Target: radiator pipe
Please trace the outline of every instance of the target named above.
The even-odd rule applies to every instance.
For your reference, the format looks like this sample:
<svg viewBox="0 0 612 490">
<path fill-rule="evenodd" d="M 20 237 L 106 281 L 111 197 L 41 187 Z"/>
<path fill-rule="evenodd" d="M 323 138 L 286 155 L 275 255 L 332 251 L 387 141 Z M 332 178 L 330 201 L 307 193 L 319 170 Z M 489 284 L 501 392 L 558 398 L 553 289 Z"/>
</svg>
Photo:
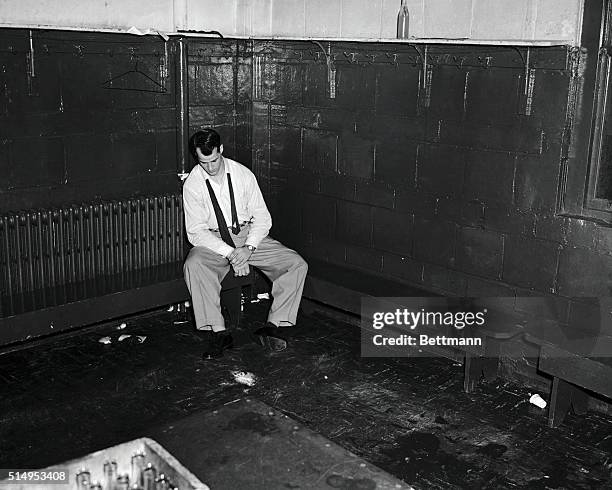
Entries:
<svg viewBox="0 0 612 490">
<path fill-rule="evenodd" d="M 145 224 L 143 231 L 145 236 L 145 251 L 144 266 L 150 266 L 153 264 L 152 255 L 153 257 L 151 238 L 151 202 L 149 197 L 147 197 L 144 202 L 145 210 L 144 216 Z"/>
<path fill-rule="evenodd" d="M 11 252 L 12 248 L 10 243 L 9 234 L 9 219 L 8 215 L 3 217 L 4 231 L 5 247 L 6 257 L 6 268 L 7 280 L 6 285 L 9 292 L 13 290 L 12 279 L 12 274 L 11 267 L 12 261 Z"/>
<path fill-rule="evenodd" d="M 55 243 L 54 239 L 57 235 L 54 230 L 55 217 L 57 216 L 57 210 L 49 210 L 46 214 L 48 219 L 47 236 L 47 247 L 49 259 L 49 263 L 48 286 L 53 287 L 56 283 L 56 258 Z"/>
<path fill-rule="evenodd" d="M 42 288 L 44 292 L 44 288 L 47 286 L 45 274 L 45 260 L 43 246 L 43 235 L 42 231 L 43 223 L 43 212 L 37 210 L 36 215 L 36 222 L 37 228 L 36 233 L 37 249 L 38 269 L 39 273 L 38 282 L 35 282 L 37 288 Z M 31 262 L 33 266 L 34 256 L 34 249 L 32 246 L 32 253 Z M 34 269 L 34 273 L 36 273 L 36 269 Z"/>
<path fill-rule="evenodd" d="M 94 210 L 93 205 L 89 204 L 87 208 L 89 219 L 88 223 L 89 241 L 88 245 L 89 259 L 89 272 L 86 277 L 87 279 L 95 277 L 96 270 L 95 261 L 95 251 L 94 246 L 95 242 L 94 233 L 95 226 L 94 215 Z"/>
<path fill-rule="evenodd" d="M 135 232 L 138 240 L 135 247 L 136 249 L 136 268 L 140 268 L 142 265 L 143 249 L 144 245 L 143 234 L 142 232 L 143 228 L 142 216 L 143 212 L 143 203 L 140 201 L 136 201 L 135 206 L 136 210 L 135 223 Z"/>
<path fill-rule="evenodd" d="M 120 272 L 117 267 L 118 259 L 118 248 L 115 235 L 115 229 L 114 224 L 115 212 L 117 204 L 112 202 L 110 202 L 105 204 L 108 214 L 107 227 L 108 225 L 108 249 L 107 256 L 108 260 L 107 271 L 114 273 Z"/>
<path fill-rule="evenodd" d="M 16 260 L 18 275 L 17 274 L 18 283 L 18 287 L 17 291 L 21 293 L 24 289 L 24 275 L 23 266 L 22 243 L 22 239 L 20 236 L 20 230 L 22 218 L 22 215 L 18 215 L 15 219 L 15 233 L 16 255 Z"/>
<path fill-rule="evenodd" d="M 65 246 L 65 225 L 64 216 L 65 210 L 59 210 L 58 217 L 58 228 L 59 232 L 58 234 L 59 256 L 58 258 L 59 262 L 59 279 L 61 284 L 66 284 L 66 264 L 67 260 Z"/>
<path fill-rule="evenodd" d="M 127 202 L 127 214 L 125 223 L 126 229 L 125 231 L 127 239 L 127 268 L 131 271 L 134 267 L 134 242 L 133 227 L 134 213 L 133 200 L 129 199 Z"/>
<path fill-rule="evenodd" d="M 83 282 L 86 278 L 86 256 L 85 235 L 84 214 L 85 212 L 83 204 L 77 208 L 79 227 L 78 226 L 79 248 L 79 257 L 80 261 L 79 272 L 79 277 Z"/>
<path fill-rule="evenodd" d="M 105 244 L 103 207 L 103 203 L 98 203 L 96 207 L 97 207 L 97 214 L 98 220 L 96 230 L 97 228 L 96 242 L 93 242 L 96 244 L 97 258 L 98 267 L 96 273 L 96 275 L 105 273 L 106 269 Z"/>
<path fill-rule="evenodd" d="M 153 250 L 152 252 L 153 256 L 151 265 L 158 265 L 160 262 L 160 252 L 161 248 L 160 237 L 160 216 L 159 197 L 155 195 L 152 199 L 152 230 L 151 234 Z"/>
<path fill-rule="evenodd" d="M 114 208 L 116 219 L 115 225 L 116 227 L 118 247 L 118 272 L 122 272 L 125 270 L 124 265 L 124 256 L 125 240 L 123 230 L 123 215 L 124 205 L 123 201 L 119 201 L 119 202 L 115 204 Z"/>
<path fill-rule="evenodd" d="M 177 118 L 176 122 L 177 148 L 177 171 L 178 175 L 181 180 L 185 178 L 187 171 L 189 127 L 189 106 L 188 95 L 189 91 L 188 80 L 188 60 L 187 43 L 184 38 L 180 38 L 176 41 L 175 48 L 175 58 L 176 102 L 176 110 Z"/>
<path fill-rule="evenodd" d="M 29 284 L 33 284 L 35 288 L 39 286 L 36 280 L 36 275 L 34 270 L 35 250 L 36 245 L 33 232 L 33 217 L 37 217 L 35 212 L 30 213 L 28 210 L 25 219 L 26 226 L 25 241 L 23 245 L 27 255 L 28 275 Z"/>
<path fill-rule="evenodd" d="M 173 261 L 178 259 L 179 256 L 177 244 L 177 227 L 178 221 L 176 216 L 177 214 L 176 209 L 177 209 L 175 196 L 173 196 L 170 201 L 171 223 L 170 229 L 172 230 L 171 245 L 171 256 Z"/>
<path fill-rule="evenodd" d="M 161 215 L 161 244 L 162 249 L 161 256 L 161 263 L 168 263 L 168 249 L 167 245 L 168 241 L 168 224 L 167 220 L 168 200 L 167 202 L 168 196 L 164 195 L 161 199 L 162 203 L 161 206 L 162 210 Z"/>
<path fill-rule="evenodd" d="M 80 276 L 76 270 L 80 270 L 78 261 L 81 254 L 81 250 L 82 246 L 79 235 L 78 230 L 75 230 L 74 224 L 76 211 L 74 206 L 69 207 L 67 210 L 68 216 L 68 232 L 67 237 L 71 237 L 71 233 L 75 233 L 74 241 L 71 245 L 72 250 L 70 254 L 68 263 L 69 265 L 69 276 L 72 280 L 68 282 L 76 282 Z"/>
</svg>

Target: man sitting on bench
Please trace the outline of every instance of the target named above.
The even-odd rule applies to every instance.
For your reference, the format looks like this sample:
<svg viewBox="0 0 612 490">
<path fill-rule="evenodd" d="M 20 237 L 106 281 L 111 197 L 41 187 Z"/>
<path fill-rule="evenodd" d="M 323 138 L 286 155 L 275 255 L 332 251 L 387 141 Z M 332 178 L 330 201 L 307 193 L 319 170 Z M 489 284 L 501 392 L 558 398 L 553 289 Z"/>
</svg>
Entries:
<svg viewBox="0 0 612 490">
<path fill-rule="evenodd" d="M 219 134 L 211 128 L 196 132 L 189 140 L 189 149 L 197 164 L 184 182 L 183 195 L 186 230 L 188 239 L 193 246 L 184 265 L 185 280 L 191 295 L 197 330 L 202 331 L 206 344 L 204 354 L 205 360 L 220 357 L 225 349 L 232 346 L 232 338 L 225 328 L 220 302 L 221 281 L 231 269 L 236 276 L 248 276 L 251 265 L 260 269 L 272 282 L 272 302 L 266 326 L 254 332 L 261 344 L 270 350 L 281 351 L 287 347 L 287 341 L 278 335 L 278 327 L 295 325 L 308 265 L 297 253 L 268 236 L 272 221 L 254 174 L 246 167 L 222 155 L 223 149 Z"/>
</svg>

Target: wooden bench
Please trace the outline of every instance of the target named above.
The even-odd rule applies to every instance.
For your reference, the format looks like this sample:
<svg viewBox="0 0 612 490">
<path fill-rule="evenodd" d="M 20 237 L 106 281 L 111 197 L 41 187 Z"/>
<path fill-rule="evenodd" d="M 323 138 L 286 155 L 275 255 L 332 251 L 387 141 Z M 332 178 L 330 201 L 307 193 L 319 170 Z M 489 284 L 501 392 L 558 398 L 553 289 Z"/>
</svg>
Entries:
<svg viewBox="0 0 612 490">
<path fill-rule="evenodd" d="M 304 297 L 333 307 L 355 315 L 361 315 L 362 299 L 378 297 L 412 297 L 431 298 L 430 304 L 440 304 L 441 295 L 397 281 L 379 277 L 373 274 L 310 258 L 308 258 L 309 270 L 304 290 Z M 433 354 L 462 363 L 464 372 L 464 390 L 469 393 L 483 377 L 488 380 L 494 379 L 497 375 L 502 342 L 513 338 L 522 333 L 525 322 L 518 314 L 511 314 L 491 308 L 487 322 L 472 333 L 483 338 L 483 344 L 479 346 L 448 347 L 428 346 L 423 349 Z M 457 298 L 447 300 L 449 311 L 474 308 L 473 304 L 466 304 Z M 449 334 L 453 332 L 439 332 Z"/>
<path fill-rule="evenodd" d="M 612 399 L 612 341 L 606 308 L 602 308 L 603 317 L 597 318 L 598 314 L 578 323 L 564 323 L 552 320 L 532 322 L 528 325 L 525 335 L 526 340 L 539 346 L 540 350 L 538 365 L 540 371 L 553 377 L 549 399 L 548 426 L 552 428 L 561 425 L 570 409 L 578 415 L 585 413 L 590 392 Z"/>
<path fill-rule="evenodd" d="M 330 263 L 324 262 L 315 258 L 306 258 L 309 268 L 304 289 L 304 297 L 323 303 L 345 311 L 359 315 L 361 311 L 361 300 L 363 296 L 376 297 L 408 297 L 412 296 L 427 297 L 439 297 L 439 295 L 400 282 L 379 277 L 369 273 Z"/>
</svg>

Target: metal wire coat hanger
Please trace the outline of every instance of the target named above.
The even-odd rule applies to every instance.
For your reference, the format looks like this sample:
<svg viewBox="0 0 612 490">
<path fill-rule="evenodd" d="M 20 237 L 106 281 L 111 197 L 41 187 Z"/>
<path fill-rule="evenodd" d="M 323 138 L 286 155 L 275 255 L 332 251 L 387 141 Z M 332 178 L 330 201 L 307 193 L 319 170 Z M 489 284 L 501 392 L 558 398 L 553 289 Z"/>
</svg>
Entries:
<svg viewBox="0 0 612 490">
<path fill-rule="evenodd" d="M 102 84 L 105 89 L 114 90 L 120 90 L 155 93 L 167 93 L 167 88 L 142 71 L 138 67 L 138 61 L 136 61 L 135 68 L 115 76 L 109 79 Z M 147 83 L 152 83 L 154 87 L 153 89 L 147 88 L 142 88 L 120 87 L 113 86 L 113 82 L 121 79 L 127 81 L 133 79 L 132 81 L 143 81 Z"/>
</svg>

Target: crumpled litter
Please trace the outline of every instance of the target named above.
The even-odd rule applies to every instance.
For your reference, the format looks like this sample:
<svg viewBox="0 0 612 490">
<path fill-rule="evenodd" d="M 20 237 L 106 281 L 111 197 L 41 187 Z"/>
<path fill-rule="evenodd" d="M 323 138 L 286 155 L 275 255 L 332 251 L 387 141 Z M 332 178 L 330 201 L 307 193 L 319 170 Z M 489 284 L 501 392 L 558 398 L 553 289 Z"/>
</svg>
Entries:
<svg viewBox="0 0 612 490">
<path fill-rule="evenodd" d="M 534 394 L 529 398 L 529 402 L 534 405 L 542 409 L 546 407 L 547 403 L 539 394 Z"/>
<path fill-rule="evenodd" d="M 107 345 L 112 343 L 112 341 L 111 337 L 107 336 L 106 336 L 99 339 L 98 342 Z M 118 337 L 118 341 L 121 342 L 133 336 L 129 334 L 123 334 Z M 144 343 L 147 337 L 148 336 L 140 336 L 136 335 L 135 338 L 138 342 L 139 343 Z"/>
<path fill-rule="evenodd" d="M 255 376 L 253 373 L 241 371 L 232 371 L 231 373 L 235 381 L 239 383 L 244 384 L 248 386 L 254 386 L 255 382 Z"/>
<path fill-rule="evenodd" d="M 117 330 L 121 330 L 126 328 L 127 326 L 127 324 L 126 323 L 122 323 L 116 327 Z"/>
<path fill-rule="evenodd" d="M 170 312 L 174 311 L 174 306 L 171 306 L 165 311 Z"/>
<path fill-rule="evenodd" d="M 268 293 L 259 293 L 257 296 L 258 299 L 270 299 L 270 294 Z"/>
</svg>

